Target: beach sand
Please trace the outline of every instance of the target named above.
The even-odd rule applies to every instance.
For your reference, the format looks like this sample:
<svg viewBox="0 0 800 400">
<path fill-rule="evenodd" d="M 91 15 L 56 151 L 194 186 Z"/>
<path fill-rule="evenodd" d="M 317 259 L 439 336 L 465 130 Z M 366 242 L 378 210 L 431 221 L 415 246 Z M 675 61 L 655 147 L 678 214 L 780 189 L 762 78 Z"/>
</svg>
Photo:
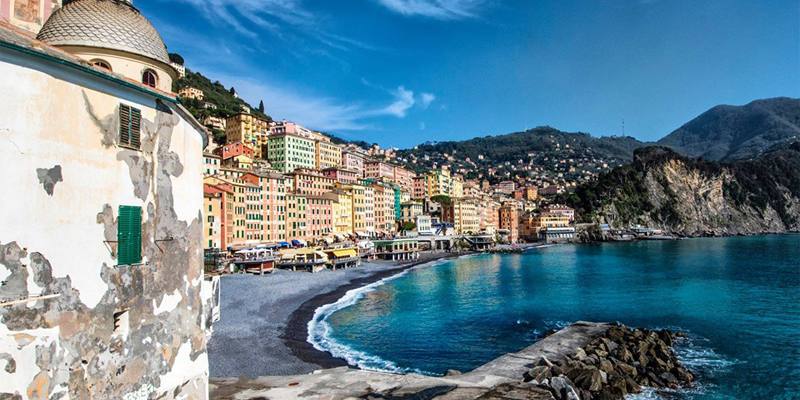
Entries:
<svg viewBox="0 0 800 400">
<path fill-rule="evenodd" d="M 330 354 L 316 350 L 307 341 L 307 324 L 318 307 L 337 301 L 349 290 L 374 282 L 420 264 L 443 258 L 457 256 L 450 253 L 423 253 L 418 261 L 404 264 L 377 261 L 365 262 L 358 268 L 335 271 L 326 270 L 313 274 L 305 272 L 276 271 L 269 275 L 225 275 L 221 281 L 221 319 L 214 324 L 213 334 L 208 344 L 208 352 L 211 377 L 249 377 L 304 374 L 320 369 L 347 365 L 343 360 L 334 358 Z"/>
</svg>

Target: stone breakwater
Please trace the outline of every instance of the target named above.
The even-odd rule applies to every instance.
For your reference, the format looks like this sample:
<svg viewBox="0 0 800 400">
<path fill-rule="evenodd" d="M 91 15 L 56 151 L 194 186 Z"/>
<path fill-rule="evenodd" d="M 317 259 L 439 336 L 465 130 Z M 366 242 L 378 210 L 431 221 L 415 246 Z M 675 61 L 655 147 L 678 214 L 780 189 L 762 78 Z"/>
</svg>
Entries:
<svg viewBox="0 0 800 400">
<path fill-rule="evenodd" d="M 602 335 L 590 341 L 586 346 L 577 348 L 576 352 L 554 363 L 546 357 L 540 358 L 534 367 L 524 374 L 523 381 L 549 391 L 556 400 L 581 399 L 623 399 L 627 394 L 640 393 L 644 387 L 677 389 L 689 385 L 694 379 L 692 373 L 681 364 L 671 347 L 678 334 L 665 330 L 653 331 L 641 329 L 632 329 L 621 325 L 611 327 Z"/>
<path fill-rule="evenodd" d="M 692 373 L 682 366 L 671 348 L 677 334 L 671 332 L 634 329 L 614 324 L 577 322 L 516 353 L 506 354 L 472 371 L 463 374 L 453 371 L 445 377 L 433 377 L 414 374 L 395 374 L 342 367 L 317 371 L 307 375 L 246 378 L 212 379 L 210 385 L 211 397 L 215 399 L 316 399 L 337 400 L 341 399 L 450 400 L 567 400 L 622 399 L 626 394 L 640 392 L 644 386 L 660 388 L 676 388 L 690 384 L 693 379 Z"/>
</svg>

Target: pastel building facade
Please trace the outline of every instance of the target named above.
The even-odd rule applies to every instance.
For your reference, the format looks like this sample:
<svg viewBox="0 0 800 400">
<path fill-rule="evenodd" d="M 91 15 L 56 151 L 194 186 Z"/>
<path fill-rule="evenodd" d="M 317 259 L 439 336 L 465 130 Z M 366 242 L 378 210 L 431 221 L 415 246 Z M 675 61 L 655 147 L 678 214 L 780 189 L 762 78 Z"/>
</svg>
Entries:
<svg viewBox="0 0 800 400">
<path fill-rule="evenodd" d="M 292 134 L 276 134 L 270 136 L 268 142 L 268 160 L 273 168 L 278 171 L 285 173 L 289 173 L 299 168 L 314 169 L 316 165 L 315 158 L 315 142 L 311 139 Z"/>
</svg>

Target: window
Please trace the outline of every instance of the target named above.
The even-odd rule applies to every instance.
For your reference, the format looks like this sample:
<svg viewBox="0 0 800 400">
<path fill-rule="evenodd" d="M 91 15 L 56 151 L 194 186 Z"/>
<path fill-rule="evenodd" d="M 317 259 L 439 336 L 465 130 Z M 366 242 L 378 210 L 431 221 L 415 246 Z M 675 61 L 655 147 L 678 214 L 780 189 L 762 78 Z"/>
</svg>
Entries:
<svg viewBox="0 0 800 400">
<path fill-rule="evenodd" d="M 141 139 L 141 112 L 139 109 L 122 104 L 119 105 L 119 123 L 120 127 L 119 132 L 119 139 L 120 145 L 137 149 L 140 149 Z"/>
<path fill-rule="evenodd" d="M 141 263 L 142 257 L 142 211 L 141 207 L 135 206 L 119 206 L 118 231 L 118 265 L 128 265 Z"/>
<path fill-rule="evenodd" d="M 97 67 L 108 70 L 108 71 L 112 71 L 112 69 L 110 65 L 107 61 L 100 59 L 94 59 L 90 61 L 90 64 L 96 67 Z"/>
<path fill-rule="evenodd" d="M 158 76 L 157 76 L 156 72 L 150 69 L 148 69 L 143 72 L 142 77 L 142 83 L 149 87 L 156 88 L 158 80 Z"/>
</svg>

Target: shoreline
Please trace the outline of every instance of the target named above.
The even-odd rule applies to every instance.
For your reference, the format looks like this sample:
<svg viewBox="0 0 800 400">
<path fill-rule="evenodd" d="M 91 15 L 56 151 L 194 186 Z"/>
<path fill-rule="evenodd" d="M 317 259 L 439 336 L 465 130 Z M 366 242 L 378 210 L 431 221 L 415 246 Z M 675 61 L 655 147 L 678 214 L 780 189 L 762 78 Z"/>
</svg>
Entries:
<svg viewBox="0 0 800 400">
<path fill-rule="evenodd" d="M 323 369 L 350 366 L 346 360 L 334 356 L 329 352 L 317 350 L 308 340 L 309 335 L 308 325 L 314 317 L 317 309 L 326 305 L 336 303 L 351 290 L 357 289 L 404 272 L 415 267 L 441 260 L 457 258 L 466 255 L 480 253 L 472 252 L 446 253 L 433 254 L 429 257 L 406 264 L 400 264 L 395 268 L 379 271 L 367 276 L 353 280 L 326 293 L 319 294 L 308 300 L 291 313 L 283 333 L 280 338 L 293 355 L 304 362 L 316 365 Z"/>
</svg>

